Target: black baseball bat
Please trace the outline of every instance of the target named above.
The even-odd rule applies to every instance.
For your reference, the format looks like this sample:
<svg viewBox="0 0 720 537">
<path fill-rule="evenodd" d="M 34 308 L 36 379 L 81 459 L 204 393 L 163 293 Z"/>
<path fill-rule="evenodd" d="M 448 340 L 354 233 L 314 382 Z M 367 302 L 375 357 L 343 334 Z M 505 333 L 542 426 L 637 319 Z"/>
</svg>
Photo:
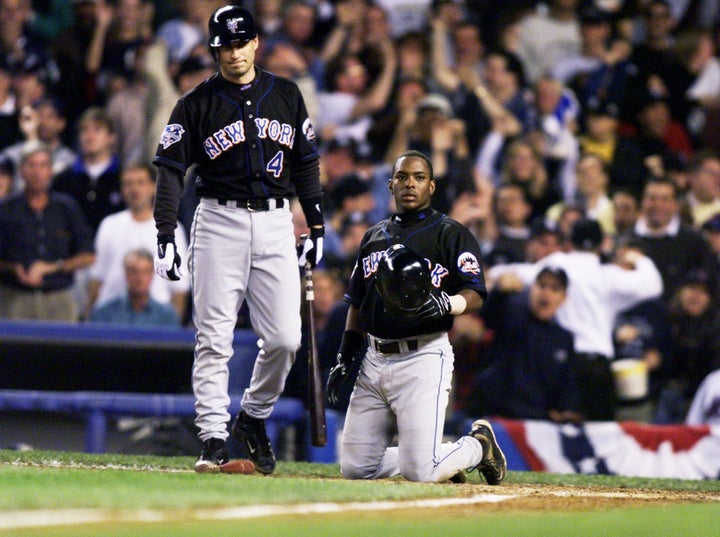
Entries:
<svg viewBox="0 0 720 537">
<path fill-rule="evenodd" d="M 325 408 L 325 395 L 317 352 L 316 331 L 313 306 L 314 302 L 314 290 L 312 276 L 312 269 L 310 263 L 306 261 L 305 268 L 305 288 L 309 334 L 308 349 L 308 407 L 310 418 L 311 440 L 312 445 L 316 447 L 324 447 L 327 443 Z"/>
</svg>

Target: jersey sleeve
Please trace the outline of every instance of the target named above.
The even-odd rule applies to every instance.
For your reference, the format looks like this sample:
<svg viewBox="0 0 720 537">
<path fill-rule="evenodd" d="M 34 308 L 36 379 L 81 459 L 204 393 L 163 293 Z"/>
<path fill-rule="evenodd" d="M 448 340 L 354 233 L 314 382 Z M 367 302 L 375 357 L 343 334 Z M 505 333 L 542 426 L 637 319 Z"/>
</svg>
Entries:
<svg viewBox="0 0 720 537">
<path fill-rule="evenodd" d="M 176 104 L 168 122 L 162 133 L 153 162 L 156 166 L 168 166 L 184 174 L 192 161 L 192 126 L 189 121 L 191 116 L 188 110 L 188 101 L 182 97 Z"/>
</svg>

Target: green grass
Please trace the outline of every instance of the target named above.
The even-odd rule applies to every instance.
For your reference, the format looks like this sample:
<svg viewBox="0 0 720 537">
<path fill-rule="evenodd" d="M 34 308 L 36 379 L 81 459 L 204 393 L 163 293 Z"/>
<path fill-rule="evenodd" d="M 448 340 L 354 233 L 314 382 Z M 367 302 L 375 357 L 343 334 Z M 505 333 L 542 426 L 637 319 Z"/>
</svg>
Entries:
<svg viewBox="0 0 720 537">
<path fill-rule="evenodd" d="M 122 522 L 0 530 L 0 536 L 29 537 L 213 536 L 314 537 L 322 536 L 363 537 L 382 535 L 402 537 L 486 535 L 497 537 L 559 535 L 579 535 L 593 537 L 633 535 L 708 537 L 720 518 L 720 500 L 716 503 L 603 509 L 586 509 L 579 514 L 567 512 L 533 511 L 508 513 L 477 505 L 459 510 L 436 508 L 389 511 L 277 516 L 228 521 L 196 520 L 196 509 L 278 504 L 283 505 L 317 502 L 364 502 L 452 497 L 485 492 L 486 488 L 476 490 L 444 484 L 411 483 L 401 479 L 376 481 L 348 481 L 341 478 L 338 465 L 280 462 L 274 476 L 200 475 L 190 471 L 195 458 L 112 455 L 91 455 L 79 453 L 36 451 L 26 452 L 0 451 L 0 522 L 3 514 L 23 510 L 96 508 L 118 513 L 133 513 L 142 510 L 164 513 L 164 522 Z M 702 481 L 510 472 L 505 482 L 518 484 L 708 492 L 720 498 L 720 481 Z M 477 473 L 472 473 L 469 482 L 480 482 Z M 502 487 L 492 489 L 501 493 Z"/>
</svg>

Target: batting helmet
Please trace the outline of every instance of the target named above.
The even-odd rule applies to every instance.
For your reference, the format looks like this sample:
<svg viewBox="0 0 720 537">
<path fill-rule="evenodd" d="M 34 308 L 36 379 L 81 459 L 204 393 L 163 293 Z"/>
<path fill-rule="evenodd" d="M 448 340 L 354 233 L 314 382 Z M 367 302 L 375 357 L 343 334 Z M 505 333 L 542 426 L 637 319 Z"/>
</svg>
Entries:
<svg viewBox="0 0 720 537">
<path fill-rule="evenodd" d="M 427 261 L 402 244 L 396 244 L 387 249 L 379 262 L 376 277 L 376 287 L 387 308 L 404 313 L 411 313 L 419 309 L 428 299 L 430 292 L 430 271 Z"/>
<path fill-rule="evenodd" d="M 208 23 L 209 35 L 209 45 L 211 52 L 215 52 L 218 47 L 240 41 L 248 41 L 256 37 L 257 33 L 252 15 L 245 9 L 238 6 L 231 5 L 217 9 L 210 18 Z"/>
</svg>

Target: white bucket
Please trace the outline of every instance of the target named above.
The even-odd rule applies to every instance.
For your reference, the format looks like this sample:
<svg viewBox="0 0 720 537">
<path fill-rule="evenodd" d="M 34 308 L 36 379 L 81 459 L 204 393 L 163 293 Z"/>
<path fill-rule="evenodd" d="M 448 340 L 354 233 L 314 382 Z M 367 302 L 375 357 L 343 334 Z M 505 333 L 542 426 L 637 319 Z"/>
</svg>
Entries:
<svg viewBox="0 0 720 537">
<path fill-rule="evenodd" d="M 612 361 L 611 366 L 614 378 L 617 397 L 622 401 L 631 401 L 644 398 L 648 393 L 648 374 L 647 367 L 644 360 L 631 358 Z"/>
</svg>

